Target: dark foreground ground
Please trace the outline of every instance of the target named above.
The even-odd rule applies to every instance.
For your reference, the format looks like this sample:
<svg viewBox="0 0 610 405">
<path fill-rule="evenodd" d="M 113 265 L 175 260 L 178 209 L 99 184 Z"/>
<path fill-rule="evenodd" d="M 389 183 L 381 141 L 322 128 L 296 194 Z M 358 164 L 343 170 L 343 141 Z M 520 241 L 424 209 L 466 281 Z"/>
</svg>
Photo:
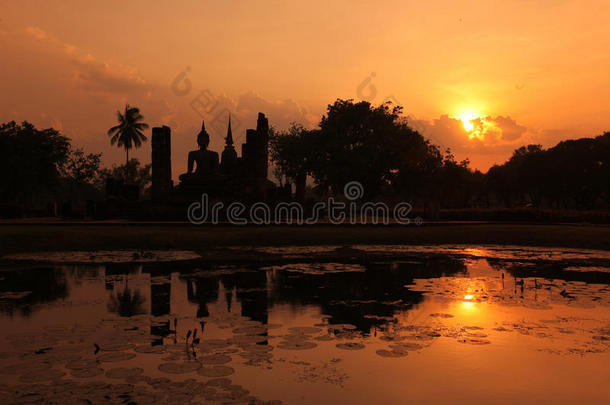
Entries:
<svg viewBox="0 0 610 405">
<path fill-rule="evenodd" d="M 426 224 L 419 226 L 351 226 L 347 225 L 285 226 L 198 226 L 187 224 L 90 223 L 84 224 L 49 223 L 45 224 L 3 223 L 0 227 L 0 255 L 21 252 L 83 250 L 148 249 L 187 249 L 203 253 L 209 249 L 216 249 L 229 246 L 341 245 L 364 244 L 405 244 L 418 245 L 441 244 L 487 244 L 582 248 L 610 250 L 610 227 L 605 225 L 473 223 L 447 224 Z"/>
</svg>

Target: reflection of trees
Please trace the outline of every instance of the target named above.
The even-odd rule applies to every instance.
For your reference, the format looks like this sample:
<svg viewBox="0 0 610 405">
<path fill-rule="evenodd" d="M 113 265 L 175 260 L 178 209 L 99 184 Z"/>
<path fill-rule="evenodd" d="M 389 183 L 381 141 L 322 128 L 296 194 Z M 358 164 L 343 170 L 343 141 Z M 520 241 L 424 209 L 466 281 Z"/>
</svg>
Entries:
<svg viewBox="0 0 610 405">
<path fill-rule="evenodd" d="M 266 273 L 254 269 L 250 271 L 243 271 L 232 273 L 228 272 L 221 275 L 211 275 L 208 277 L 198 277 L 193 279 L 187 283 L 187 299 L 191 302 L 197 303 L 199 307 L 197 314 L 198 317 L 206 317 L 210 315 L 207 308 L 207 303 L 214 302 L 219 299 L 219 290 L 218 292 L 219 280 L 224 285 L 226 295 L 227 311 L 230 311 L 232 303 L 231 291 L 235 288 L 237 289 L 237 298 L 242 304 L 242 315 L 267 324 L 268 316 L 268 310 L 266 286 Z"/>
<path fill-rule="evenodd" d="M 31 294 L 17 300 L 0 301 L 0 311 L 12 316 L 17 308 L 23 316 L 31 316 L 34 305 L 47 302 L 51 302 L 68 296 L 69 291 L 64 272 L 59 269 L 51 267 L 34 267 L 15 271 L 5 272 L 1 275 L 4 279 L 0 285 L 0 292 L 31 292 Z"/>
<path fill-rule="evenodd" d="M 186 299 L 199 305 L 198 317 L 208 317 L 207 304 L 219 300 L 219 281 L 226 287 L 226 300 L 228 307 L 233 304 L 230 292 L 236 289 L 236 296 L 241 305 L 242 315 L 266 323 L 268 318 L 268 309 L 278 304 L 290 304 L 297 308 L 307 305 L 319 306 L 323 314 L 331 315 L 330 323 L 350 323 L 356 325 L 360 330 L 367 331 L 373 326 L 388 322 L 382 318 L 393 316 L 399 310 L 407 310 L 423 300 L 423 294 L 404 288 L 404 284 L 411 284 L 415 278 L 432 278 L 464 272 L 465 266 L 461 260 L 448 257 L 438 256 L 415 262 L 365 264 L 363 272 L 345 272 L 321 274 L 310 274 L 299 272 L 278 271 L 269 279 L 269 273 L 256 268 L 246 269 L 242 267 L 214 274 L 189 276 L 190 267 L 180 269 L 184 277 L 189 279 Z M 64 298 L 68 293 L 65 278 L 66 268 L 40 268 L 5 273 L 6 280 L 0 288 L 5 291 L 33 291 L 30 295 L 16 301 L 0 303 L 0 310 L 11 312 L 18 306 L 24 314 L 29 313 L 30 304 Z M 146 312 L 145 304 L 146 298 L 142 293 L 128 284 L 126 278 L 137 270 L 136 266 L 124 264 L 106 266 L 107 288 L 111 289 L 107 305 L 108 311 L 126 317 Z M 155 282 L 150 285 L 151 314 L 157 316 L 169 314 L 171 286 L 169 279 L 164 283 Z M 144 271 L 156 275 L 163 275 L 176 270 L 163 265 L 145 266 Z M 90 277 L 94 274 L 79 268 L 77 274 Z"/>
<path fill-rule="evenodd" d="M 258 270 L 229 274 L 222 277 L 223 283 L 227 291 L 237 288 L 237 299 L 242 303 L 242 315 L 264 323 L 268 323 L 268 307 L 266 286 L 267 280 L 266 273 Z M 230 304 L 230 297 L 228 296 L 228 304 Z"/>
<path fill-rule="evenodd" d="M 290 303 L 295 306 L 308 305 L 320 305 L 323 314 L 330 315 L 329 323 L 349 323 L 368 333 L 372 326 L 386 323 L 385 317 L 392 317 L 397 310 L 406 311 L 424 299 L 422 293 L 403 288 L 405 284 L 411 284 L 415 278 L 434 278 L 464 272 L 465 264 L 460 260 L 447 257 L 441 258 L 427 258 L 422 262 L 386 263 L 366 264 L 364 272 L 346 272 L 318 275 L 280 271 L 277 275 L 277 279 L 269 299 L 270 305 L 277 303 Z"/>
<path fill-rule="evenodd" d="M 237 298 L 241 303 L 242 315 L 267 323 L 268 309 L 277 304 L 290 303 L 296 308 L 306 305 L 320 306 L 323 313 L 331 316 L 330 323 L 350 323 L 367 332 L 372 326 L 388 322 L 382 317 L 392 317 L 397 310 L 407 310 L 423 300 L 422 293 L 408 290 L 404 285 L 412 283 L 414 278 L 432 278 L 464 272 L 465 268 L 463 261 L 448 257 L 437 257 L 418 262 L 366 264 L 363 272 L 344 272 L 321 274 L 310 274 L 299 272 L 277 271 L 270 291 L 267 291 L 267 272 L 255 269 L 214 275 L 193 277 L 187 285 L 188 301 L 199 303 L 198 317 L 208 316 L 206 303 L 218 300 L 218 284 L 220 280 L 228 291 L 237 288 Z M 226 303 L 230 305 L 230 296 Z"/>
<path fill-rule="evenodd" d="M 562 280 L 568 282 L 583 282 L 589 284 L 606 284 L 610 285 L 610 273 L 594 271 L 565 271 L 565 268 L 572 266 L 581 266 L 584 264 L 577 261 L 573 262 L 566 260 L 556 262 L 538 263 L 523 263 L 497 260 L 495 267 L 501 268 L 516 278 L 524 278 L 537 277 L 551 280 L 553 279 Z M 591 266 L 589 263 L 585 266 Z"/>
<path fill-rule="evenodd" d="M 129 287 L 129 275 L 137 275 L 141 270 L 141 266 L 133 263 L 114 263 L 106 265 L 105 271 L 106 277 L 106 288 L 116 290 L 116 291 L 110 294 L 107 306 L 108 310 L 122 316 L 131 316 L 146 313 L 144 306 L 145 300 L 142 295 L 138 290 Z M 120 285 L 124 282 L 124 287 L 120 290 Z"/>
<path fill-rule="evenodd" d="M 144 308 L 144 299 L 138 290 L 132 290 L 126 285 L 123 290 L 110 295 L 107 307 L 110 312 L 116 313 L 121 316 L 127 317 L 139 314 L 142 314 L 146 312 Z"/>
<path fill-rule="evenodd" d="M 74 286 L 82 286 L 84 279 L 95 279 L 99 278 L 100 272 L 100 268 L 104 268 L 102 266 L 94 265 L 66 265 L 64 266 L 59 266 L 58 269 L 62 271 L 67 277 L 67 278 L 71 279 Z"/>
</svg>

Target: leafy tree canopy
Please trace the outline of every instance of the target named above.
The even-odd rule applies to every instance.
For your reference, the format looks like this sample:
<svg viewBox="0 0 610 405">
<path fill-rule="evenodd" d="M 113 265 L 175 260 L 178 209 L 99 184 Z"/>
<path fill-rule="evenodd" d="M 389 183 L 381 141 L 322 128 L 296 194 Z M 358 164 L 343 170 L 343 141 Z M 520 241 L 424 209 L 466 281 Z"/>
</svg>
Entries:
<svg viewBox="0 0 610 405">
<path fill-rule="evenodd" d="M 363 184 L 366 194 L 370 196 L 377 194 L 382 187 L 399 182 L 399 173 L 407 169 L 420 170 L 428 166 L 438 166 L 442 160 L 437 148 L 424 139 L 419 133 L 408 126 L 405 120 L 400 118 L 401 108 L 390 103 L 374 106 L 367 102 L 357 102 L 339 99 L 327 107 L 327 112 L 322 118 L 317 130 L 307 130 L 297 124 L 293 124 L 289 130 L 272 138 L 272 151 L 271 155 L 281 174 L 291 180 L 304 172 L 312 177 L 320 189 L 329 189 L 339 194 L 347 182 L 358 181 Z"/>
<path fill-rule="evenodd" d="M 49 199 L 60 177 L 60 169 L 67 159 L 69 151 L 69 139 L 54 129 L 39 129 L 25 120 L 21 125 L 11 121 L 0 126 L 0 196 L 2 200 L 28 204 Z"/>
</svg>

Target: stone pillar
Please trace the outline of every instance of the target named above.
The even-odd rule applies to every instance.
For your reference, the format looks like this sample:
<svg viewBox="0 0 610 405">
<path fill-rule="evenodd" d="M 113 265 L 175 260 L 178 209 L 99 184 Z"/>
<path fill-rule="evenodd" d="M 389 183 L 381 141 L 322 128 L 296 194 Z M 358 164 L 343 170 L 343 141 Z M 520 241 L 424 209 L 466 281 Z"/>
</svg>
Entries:
<svg viewBox="0 0 610 405">
<path fill-rule="evenodd" d="M 171 129 L 165 125 L 161 127 L 156 127 L 152 129 L 152 139 L 151 143 L 152 151 L 152 181 L 151 192 L 152 200 L 156 202 L 161 202 L 166 201 L 173 187 L 171 165 Z"/>
<path fill-rule="evenodd" d="M 263 113 L 259 113 L 258 115 L 256 132 L 258 136 L 258 148 L 256 174 L 258 178 L 266 180 L 268 175 L 268 154 L 269 132 L 269 125 L 267 119 Z"/>
</svg>

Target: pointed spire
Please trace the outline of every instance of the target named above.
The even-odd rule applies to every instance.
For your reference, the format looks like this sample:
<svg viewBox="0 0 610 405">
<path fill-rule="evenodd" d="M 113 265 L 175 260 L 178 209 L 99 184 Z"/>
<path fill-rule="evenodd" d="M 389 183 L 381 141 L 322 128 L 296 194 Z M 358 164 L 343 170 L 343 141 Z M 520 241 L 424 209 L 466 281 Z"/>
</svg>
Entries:
<svg viewBox="0 0 610 405">
<path fill-rule="evenodd" d="M 233 140 L 231 126 L 231 121 L 230 112 L 229 115 L 229 120 L 227 134 L 226 141 L 226 145 L 231 146 L 233 145 Z"/>
</svg>

